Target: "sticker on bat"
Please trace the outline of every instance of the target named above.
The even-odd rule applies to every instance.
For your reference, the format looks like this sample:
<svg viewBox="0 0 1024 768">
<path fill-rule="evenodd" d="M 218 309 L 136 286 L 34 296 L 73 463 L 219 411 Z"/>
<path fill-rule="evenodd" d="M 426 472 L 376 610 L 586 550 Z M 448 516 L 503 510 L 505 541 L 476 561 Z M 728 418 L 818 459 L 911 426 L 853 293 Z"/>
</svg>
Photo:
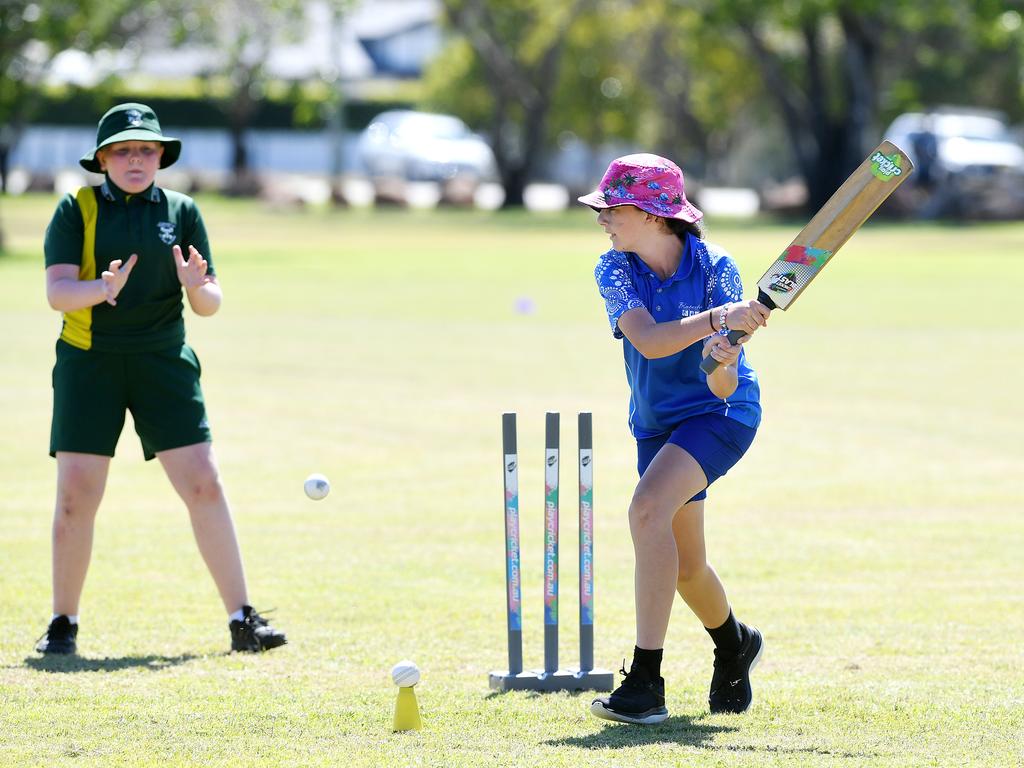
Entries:
<svg viewBox="0 0 1024 768">
<path fill-rule="evenodd" d="M 890 181 L 892 178 L 901 176 L 903 173 L 901 166 L 901 159 L 899 154 L 886 155 L 880 151 L 875 151 L 871 157 L 871 171 L 874 176 L 879 179 L 886 182 Z"/>
<path fill-rule="evenodd" d="M 810 266 L 816 269 L 821 269 L 832 255 L 832 251 L 808 246 L 790 245 L 781 257 L 784 262 L 796 263 Z"/>
<path fill-rule="evenodd" d="M 788 293 L 794 290 L 798 287 L 795 272 L 788 272 L 786 273 L 777 273 L 772 275 L 771 282 L 769 286 L 770 290 L 782 293 Z"/>
</svg>

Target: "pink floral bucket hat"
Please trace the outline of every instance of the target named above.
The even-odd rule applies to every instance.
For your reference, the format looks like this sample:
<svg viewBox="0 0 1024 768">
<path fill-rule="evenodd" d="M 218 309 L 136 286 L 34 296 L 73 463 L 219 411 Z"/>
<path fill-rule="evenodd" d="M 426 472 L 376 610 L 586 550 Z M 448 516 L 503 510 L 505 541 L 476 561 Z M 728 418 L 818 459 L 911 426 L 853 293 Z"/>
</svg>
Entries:
<svg viewBox="0 0 1024 768">
<path fill-rule="evenodd" d="M 683 173 L 677 165 L 664 157 L 647 153 L 641 153 L 624 156 L 613 160 L 604 175 L 597 190 L 587 195 L 578 198 L 579 202 L 597 210 L 622 205 L 632 205 L 655 216 L 677 219 L 692 223 L 699 221 L 703 216 L 702 212 L 686 200 Z"/>
</svg>

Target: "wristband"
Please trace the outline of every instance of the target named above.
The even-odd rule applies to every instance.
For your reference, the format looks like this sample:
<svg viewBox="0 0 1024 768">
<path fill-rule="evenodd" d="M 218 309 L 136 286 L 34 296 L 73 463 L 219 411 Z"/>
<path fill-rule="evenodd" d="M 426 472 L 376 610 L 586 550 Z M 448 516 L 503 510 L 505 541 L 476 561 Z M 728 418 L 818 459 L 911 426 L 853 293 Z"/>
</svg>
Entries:
<svg viewBox="0 0 1024 768">
<path fill-rule="evenodd" d="M 708 315 L 709 323 L 714 334 L 718 332 L 714 325 L 713 319 L 714 313 L 714 309 L 710 310 Z"/>
</svg>

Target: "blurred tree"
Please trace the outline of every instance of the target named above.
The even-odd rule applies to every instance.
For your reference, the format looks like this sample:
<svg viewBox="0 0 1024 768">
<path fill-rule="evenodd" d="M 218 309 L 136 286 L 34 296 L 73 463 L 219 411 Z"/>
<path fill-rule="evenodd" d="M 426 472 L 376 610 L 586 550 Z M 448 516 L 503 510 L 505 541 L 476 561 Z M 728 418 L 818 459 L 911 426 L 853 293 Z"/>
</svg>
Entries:
<svg viewBox="0 0 1024 768">
<path fill-rule="evenodd" d="M 972 105 L 999 109 L 1014 123 L 1024 119 L 1024 0 L 936 0 L 930 3 L 900 3 L 901 39 L 891 40 L 892 44 L 887 51 L 887 65 L 889 98 L 881 107 L 887 119 L 904 110 L 946 104 Z"/>
<path fill-rule="evenodd" d="M 164 11 L 160 24 L 150 27 L 148 39 L 161 45 L 185 49 L 214 51 L 208 65 L 200 74 L 204 97 L 217 106 L 225 118 L 232 144 L 232 182 L 230 190 L 240 194 L 254 192 L 258 184 L 251 172 L 245 135 L 266 94 L 271 78 L 266 65 L 275 49 L 301 42 L 310 31 L 313 21 L 308 0 L 165 0 L 160 4 Z M 318 6 L 326 12 L 327 23 L 331 25 L 332 54 L 337 55 L 337 24 L 355 0 L 320 0 Z M 328 122 L 337 130 L 341 129 L 336 118 L 342 108 L 340 89 L 335 87 L 331 101 L 323 106 L 329 111 Z M 332 69 L 319 73 L 324 79 L 338 84 L 338 71 Z M 324 158 L 328 165 L 340 163 L 340 158 Z"/>
<path fill-rule="evenodd" d="M 613 148 L 616 143 L 641 146 L 679 160 L 687 171 L 701 178 L 722 176 L 721 160 L 747 127 L 736 113 L 751 111 L 758 103 L 760 80 L 749 65 L 746 52 L 738 46 L 722 45 L 717 38 L 703 34 L 703 17 L 695 8 L 680 8 L 671 0 L 593 0 L 573 10 L 573 21 L 566 33 L 562 60 L 550 97 L 542 147 L 565 146 L 577 138 L 591 148 Z M 424 104 L 431 108 L 453 112 L 477 127 L 488 127 L 495 110 L 495 92 L 484 72 L 485 64 L 465 35 L 457 35 L 427 74 Z M 544 168 L 531 168 L 539 176 Z M 594 159 L 604 160 L 599 150 Z"/>
<path fill-rule="evenodd" d="M 712 179 L 726 176 L 725 161 L 742 136 L 761 131 L 773 114 L 787 141 L 774 164 L 783 173 L 787 166 L 806 183 L 811 210 L 821 205 L 879 138 L 880 129 L 901 111 L 949 102 L 1000 109 L 1016 120 L 1024 118 L 1022 0 L 607 0 L 536 2 L 529 0 L 446 0 L 447 16 L 456 36 L 427 75 L 425 104 L 458 114 L 477 127 L 489 127 L 506 183 L 513 182 L 510 205 L 522 198 L 516 192 L 538 155 L 535 139 L 547 147 L 573 135 L 594 146 L 617 141 L 646 147 L 675 158 L 699 176 Z"/>
<path fill-rule="evenodd" d="M 807 184 L 809 209 L 817 209 L 861 160 L 866 139 L 875 122 L 877 103 L 876 75 L 884 20 L 880 0 L 817 0 L 795 3 L 784 0 L 709 0 L 701 5 L 705 36 L 716 40 L 719 45 L 745 49 L 765 87 L 763 96 L 775 106 L 784 127 L 796 168 Z"/>
<path fill-rule="evenodd" d="M 146 22 L 148 12 L 158 10 L 157 3 L 143 0 L 0 0 L 0 140 L 0 191 L 6 192 L 8 173 L 8 157 L 16 144 L 27 121 L 33 118 L 39 89 L 51 66 L 54 57 L 62 51 L 72 48 L 84 51 L 92 51 L 102 47 L 118 47 L 137 33 Z M 3 245 L 3 236 L 0 230 L 0 250 Z"/>
<path fill-rule="evenodd" d="M 570 32 L 565 66 L 552 114 L 559 134 L 567 131 L 594 146 L 623 140 L 677 160 L 687 172 L 703 178 L 720 178 L 722 161 L 746 125 L 736 117 L 758 99 L 760 83 L 741 52 L 701 33 L 704 20 L 695 8 L 677 8 L 670 0 L 602 0 L 592 12 L 580 15 Z"/>
<path fill-rule="evenodd" d="M 1024 109 L 1020 75 L 1024 61 L 1020 31 L 1019 0 L 812 0 L 796 3 L 786 0 L 707 0 L 699 5 L 707 34 L 724 44 L 746 48 L 765 87 L 765 98 L 773 103 L 784 127 L 794 161 L 808 188 L 808 209 L 817 210 L 859 162 L 878 137 L 882 115 L 887 120 L 906 109 L 950 102 L 1000 108 L 1018 118 Z M 694 3 L 676 0 L 678 9 L 693 7 Z"/>
<path fill-rule="evenodd" d="M 210 48 L 218 53 L 211 65 L 201 75 L 206 97 L 218 106 L 226 118 L 232 143 L 232 192 L 241 193 L 255 191 L 255 181 L 250 172 L 245 135 L 269 83 L 266 64 L 275 45 L 299 41 L 306 30 L 305 2 L 301 0 L 181 0 L 180 14 L 173 16 L 172 40 L 178 45 L 192 45 Z M 331 6 L 345 5 L 343 0 L 331 0 Z"/>
<path fill-rule="evenodd" d="M 742 126 L 735 119 L 735 112 L 745 108 L 758 94 L 759 79 L 747 64 L 744 53 L 701 34 L 702 17 L 696 10 L 675 8 L 670 0 L 596 0 L 573 6 L 563 0 L 550 6 L 549 13 L 571 11 L 573 20 L 565 34 L 561 66 L 549 71 L 544 126 L 533 126 L 542 143 L 542 152 L 531 149 L 531 163 L 548 154 L 545 150 L 578 139 L 592 148 L 623 143 L 642 146 L 680 160 L 689 171 L 702 175 L 709 170 L 707 160 L 723 156 Z M 486 61 L 458 28 L 456 36 L 426 74 L 424 107 L 456 113 L 478 128 L 492 128 L 499 98 L 492 83 L 501 77 L 486 74 Z M 519 121 L 529 119 L 514 93 L 502 111 L 514 113 Z M 515 55 L 524 56 L 521 45 L 510 39 L 503 44 Z M 529 171 L 541 176 L 545 170 L 531 165 Z M 522 197 L 512 194 L 506 201 L 513 205 Z"/>
<path fill-rule="evenodd" d="M 193 3 L 192 24 L 186 28 L 187 36 L 212 45 L 224 55 L 216 69 L 206 73 L 207 95 L 218 104 L 227 118 L 233 146 L 232 167 L 236 192 L 251 192 L 254 188 L 245 141 L 245 134 L 270 82 L 266 64 L 275 46 L 302 41 L 310 30 L 311 20 L 308 0 L 185 0 Z M 343 95 L 340 89 L 340 72 L 332 68 L 320 75 L 335 85 L 332 96 L 324 106 L 328 113 L 328 124 L 334 135 L 332 157 L 326 160 L 335 177 L 341 166 L 341 142 Z M 331 27 L 329 37 L 332 56 L 339 56 L 338 25 L 355 0 L 320 0 L 328 15 L 326 23 Z M 227 83 L 226 94 L 215 82 Z M 340 201 L 340 191 L 335 185 L 335 199 Z M 336 60 L 330 67 L 339 66 Z"/>
<path fill-rule="evenodd" d="M 583 11 L 593 6 L 596 0 L 444 0 L 447 21 L 463 38 L 434 69 L 435 73 L 448 71 L 448 88 L 468 88 L 459 98 L 467 109 L 457 110 L 462 114 L 473 112 L 478 119 L 485 117 L 505 192 L 505 206 L 522 206 L 524 188 L 545 146 L 547 135 L 547 122 L 559 76 L 570 27 Z M 446 70 L 452 64 L 462 65 L 460 70 Z"/>
</svg>

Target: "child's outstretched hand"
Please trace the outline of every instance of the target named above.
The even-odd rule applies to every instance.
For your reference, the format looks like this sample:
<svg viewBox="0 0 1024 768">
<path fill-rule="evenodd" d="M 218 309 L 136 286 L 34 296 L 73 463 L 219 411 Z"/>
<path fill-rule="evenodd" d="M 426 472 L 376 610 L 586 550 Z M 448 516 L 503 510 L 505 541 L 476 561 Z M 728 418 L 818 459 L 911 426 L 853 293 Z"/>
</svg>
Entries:
<svg viewBox="0 0 1024 768">
<path fill-rule="evenodd" d="M 138 259 L 137 254 L 132 254 L 125 264 L 119 259 L 111 261 L 107 270 L 101 273 L 106 303 L 116 307 L 116 299 L 126 282 Z"/>
<path fill-rule="evenodd" d="M 179 245 L 174 245 L 172 251 L 176 266 L 177 274 L 180 283 L 186 290 L 199 287 L 212 280 L 207 274 L 208 263 L 194 246 L 189 245 L 189 261 L 184 260 L 182 249 Z"/>
</svg>

